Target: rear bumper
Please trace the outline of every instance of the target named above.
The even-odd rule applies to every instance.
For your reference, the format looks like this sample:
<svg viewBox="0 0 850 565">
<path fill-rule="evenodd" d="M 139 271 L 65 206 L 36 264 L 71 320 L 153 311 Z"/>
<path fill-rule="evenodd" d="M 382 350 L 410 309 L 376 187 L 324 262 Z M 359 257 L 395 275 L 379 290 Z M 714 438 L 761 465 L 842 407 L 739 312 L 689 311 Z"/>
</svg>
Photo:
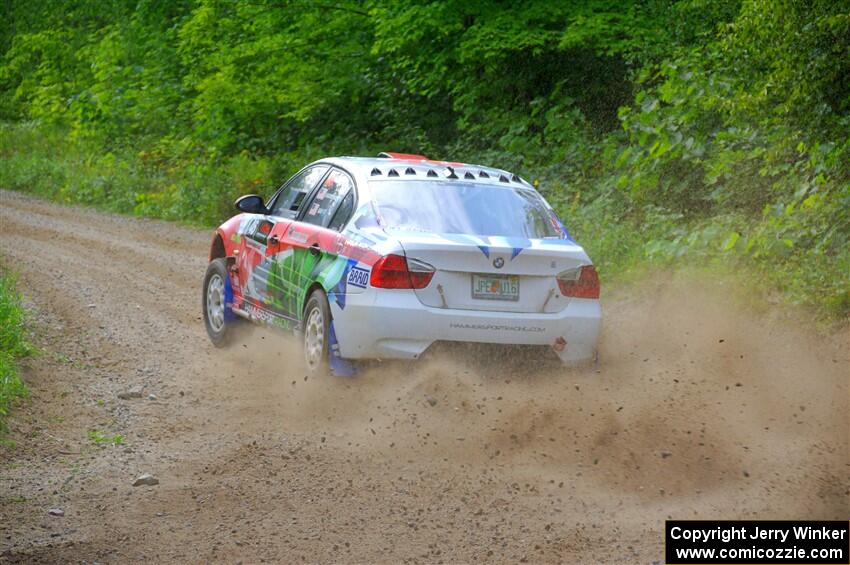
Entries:
<svg viewBox="0 0 850 565">
<path fill-rule="evenodd" d="M 563 310 L 557 313 L 510 313 L 433 308 L 422 304 L 412 291 L 399 290 L 379 292 L 370 288 L 370 292 L 347 296 L 344 309 L 332 302 L 332 314 L 341 357 L 354 359 L 373 358 L 391 358 L 410 359 L 417 358 L 435 341 L 448 341 L 503 344 L 556 346 L 556 351 L 563 361 L 570 364 L 583 363 L 595 358 L 601 323 L 601 308 L 598 300 L 572 298 Z"/>
</svg>

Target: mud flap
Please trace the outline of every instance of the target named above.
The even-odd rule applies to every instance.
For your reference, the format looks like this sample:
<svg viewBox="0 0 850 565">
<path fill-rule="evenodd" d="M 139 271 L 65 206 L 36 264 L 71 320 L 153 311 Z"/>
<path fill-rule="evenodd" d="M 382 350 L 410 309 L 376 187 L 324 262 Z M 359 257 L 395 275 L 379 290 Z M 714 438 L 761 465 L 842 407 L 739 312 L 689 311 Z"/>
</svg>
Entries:
<svg viewBox="0 0 850 565">
<path fill-rule="evenodd" d="M 339 356 L 339 346 L 335 331 L 333 320 L 330 321 L 329 329 L 328 365 L 333 375 L 340 377 L 354 377 L 357 373 L 355 365 L 350 361 L 344 359 Z"/>
<path fill-rule="evenodd" d="M 224 299 L 225 304 L 224 313 L 224 317 L 225 323 L 233 323 L 238 320 L 238 316 L 233 311 L 233 291 L 230 274 L 228 272 L 224 282 L 225 289 L 224 290 Z"/>
</svg>

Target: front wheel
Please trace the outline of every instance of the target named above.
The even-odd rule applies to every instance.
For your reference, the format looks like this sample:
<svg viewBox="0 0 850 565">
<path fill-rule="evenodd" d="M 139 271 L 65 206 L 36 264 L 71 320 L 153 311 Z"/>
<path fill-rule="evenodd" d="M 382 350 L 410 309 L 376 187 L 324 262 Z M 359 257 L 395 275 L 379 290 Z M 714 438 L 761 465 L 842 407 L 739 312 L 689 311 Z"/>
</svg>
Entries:
<svg viewBox="0 0 850 565">
<path fill-rule="evenodd" d="M 232 317 L 228 310 L 227 301 L 229 297 L 229 279 L 224 258 L 214 259 L 209 264 L 204 278 L 202 298 L 202 309 L 206 330 L 213 344 L 218 347 L 222 347 L 228 343 L 233 334 L 232 321 L 227 318 Z"/>
<path fill-rule="evenodd" d="M 329 329 L 330 321 L 330 310 L 325 293 L 320 290 L 316 290 L 309 297 L 304 313 L 304 319 L 303 344 L 306 366 L 309 371 L 314 374 L 320 374 L 328 372 Z"/>
</svg>

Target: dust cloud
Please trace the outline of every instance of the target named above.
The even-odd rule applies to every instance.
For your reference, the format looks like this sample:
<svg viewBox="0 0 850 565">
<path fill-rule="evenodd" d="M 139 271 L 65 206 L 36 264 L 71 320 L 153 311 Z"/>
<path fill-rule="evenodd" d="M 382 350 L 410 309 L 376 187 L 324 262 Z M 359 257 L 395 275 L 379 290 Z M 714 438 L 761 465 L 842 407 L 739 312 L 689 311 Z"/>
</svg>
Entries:
<svg viewBox="0 0 850 565">
<path fill-rule="evenodd" d="M 642 284 L 607 304 L 598 366 L 566 370 L 544 352 L 470 347 L 444 347 L 416 362 L 373 362 L 364 367 L 356 378 L 308 378 L 300 363 L 299 344 L 256 329 L 244 337 L 233 358 L 234 386 L 255 392 L 262 428 L 314 435 L 342 450 L 380 460 L 416 461 L 424 469 L 464 468 L 468 473 L 564 486 L 576 497 L 603 505 L 625 496 L 639 504 L 659 504 L 685 518 L 710 510 L 731 516 L 745 506 L 758 517 L 845 518 L 848 510 L 848 358 L 840 342 L 847 333 L 825 336 L 769 312 L 758 314 L 725 285 L 669 276 L 657 282 Z"/>
</svg>

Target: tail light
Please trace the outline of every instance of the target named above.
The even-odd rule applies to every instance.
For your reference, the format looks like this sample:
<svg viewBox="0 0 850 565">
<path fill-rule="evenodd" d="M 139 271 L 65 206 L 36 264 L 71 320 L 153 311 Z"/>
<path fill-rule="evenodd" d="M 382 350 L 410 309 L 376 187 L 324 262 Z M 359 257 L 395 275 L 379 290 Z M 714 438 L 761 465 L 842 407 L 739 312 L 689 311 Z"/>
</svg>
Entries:
<svg viewBox="0 0 850 565">
<path fill-rule="evenodd" d="M 435 270 L 431 265 L 415 259 L 408 259 L 402 256 L 391 254 L 381 258 L 373 265 L 370 278 L 371 286 L 379 288 L 404 289 L 421 289 L 426 287 L 433 278 Z"/>
<path fill-rule="evenodd" d="M 593 265 L 586 265 L 577 269 L 573 269 L 560 273 L 557 277 L 558 284 L 561 294 L 569 297 L 598 299 L 600 294 L 600 285 L 597 271 Z"/>
</svg>

